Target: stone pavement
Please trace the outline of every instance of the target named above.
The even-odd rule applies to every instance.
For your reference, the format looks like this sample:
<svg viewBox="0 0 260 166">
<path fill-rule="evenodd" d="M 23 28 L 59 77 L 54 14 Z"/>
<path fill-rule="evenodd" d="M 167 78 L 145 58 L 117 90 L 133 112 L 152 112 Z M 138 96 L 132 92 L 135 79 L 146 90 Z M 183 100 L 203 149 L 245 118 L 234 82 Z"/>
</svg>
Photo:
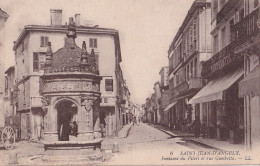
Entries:
<svg viewBox="0 0 260 166">
<path fill-rule="evenodd" d="M 111 138 L 104 138 L 104 141 L 103 139 L 101 149 L 104 150 L 112 150 L 114 142 L 115 143 L 120 144 L 120 140 L 127 137 L 131 128 L 133 124 L 134 123 L 130 123 L 125 125 L 124 125 L 120 131 L 118 132 L 118 136 Z"/>
<path fill-rule="evenodd" d="M 44 154 L 44 148 L 42 143 L 40 142 L 42 141 L 34 142 L 24 141 L 20 141 L 15 143 L 15 147 L 14 148 L 10 150 L 6 150 L 4 147 L 0 147 L 0 165 L 8 165 L 9 161 L 10 154 L 13 153 L 17 154 L 18 162 L 20 163 L 24 163 L 24 161 L 29 159 L 30 158 L 35 158 L 38 156 L 43 156 Z M 105 138 L 103 142 L 102 143 L 104 150 L 107 149 L 111 149 L 113 148 L 113 144 L 114 142 L 127 137 L 130 129 L 131 129 L 132 125 L 132 123 L 126 125 L 124 125 L 122 129 L 119 132 L 117 137 L 113 138 Z"/>
<path fill-rule="evenodd" d="M 132 127 L 133 123 L 129 123 L 129 124 L 124 125 L 122 129 L 118 132 L 118 138 L 126 138 L 128 136 L 130 128 Z"/>
<path fill-rule="evenodd" d="M 195 138 L 193 133 L 188 133 L 177 131 L 173 131 L 167 127 L 155 124 L 149 124 L 149 125 L 154 127 L 172 136 L 173 137 L 185 137 L 184 141 L 185 140 L 188 140 L 196 144 L 200 144 L 206 146 L 214 148 L 212 149 L 227 150 L 245 150 L 245 148 L 244 144 L 230 144 L 229 141 L 217 141 L 216 139 L 202 138 Z"/>
</svg>

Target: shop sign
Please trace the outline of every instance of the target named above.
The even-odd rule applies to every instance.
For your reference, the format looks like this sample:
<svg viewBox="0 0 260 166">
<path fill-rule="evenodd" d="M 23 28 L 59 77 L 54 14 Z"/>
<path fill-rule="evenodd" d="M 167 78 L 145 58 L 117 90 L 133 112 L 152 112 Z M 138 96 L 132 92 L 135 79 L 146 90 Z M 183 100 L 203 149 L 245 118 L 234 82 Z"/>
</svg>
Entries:
<svg viewBox="0 0 260 166">
<path fill-rule="evenodd" d="M 116 98 L 112 97 L 102 97 L 101 104 L 99 105 L 104 106 L 115 106 L 116 102 Z"/>
</svg>

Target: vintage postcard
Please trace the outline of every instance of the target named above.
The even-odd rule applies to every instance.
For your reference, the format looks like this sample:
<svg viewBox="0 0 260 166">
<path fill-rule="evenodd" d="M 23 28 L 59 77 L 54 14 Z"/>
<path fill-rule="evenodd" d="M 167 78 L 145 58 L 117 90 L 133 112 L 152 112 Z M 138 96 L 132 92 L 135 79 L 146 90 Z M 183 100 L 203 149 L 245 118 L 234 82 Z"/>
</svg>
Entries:
<svg viewBox="0 0 260 166">
<path fill-rule="evenodd" d="M 260 0 L 72 0 L 1 0 L 0 5 L 0 165 L 156 165 L 247 165 L 259 164 L 260 136 Z"/>
</svg>

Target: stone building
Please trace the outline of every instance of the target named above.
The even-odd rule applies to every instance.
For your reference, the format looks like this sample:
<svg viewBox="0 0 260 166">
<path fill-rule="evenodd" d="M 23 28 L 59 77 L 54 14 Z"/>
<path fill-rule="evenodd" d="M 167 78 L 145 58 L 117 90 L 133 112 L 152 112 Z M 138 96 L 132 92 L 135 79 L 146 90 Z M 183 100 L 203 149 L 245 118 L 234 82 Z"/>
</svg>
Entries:
<svg viewBox="0 0 260 166">
<path fill-rule="evenodd" d="M 5 72 L 6 76 L 5 77 L 5 85 L 4 102 L 5 116 L 9 116 L 16 115 L 16 110 L 14 89 L 15 87 L 15 73 L 14 66 L 10 66 Z"/>
<path fill-rule="evenodd" d="M 50 10 L 51 25 L 29 25 L 25 26 L 15 43 L 13 49 L 15 52 L 15 58 L 16 84 L 19 88 L 17 113 L 21 114 L 21 122 L 26 129 L 22 129 L 22 135 L 24 135 L 24 139 L 30 138 L 37 139 L 37 131 L 36 127 L 39 120 L 38 114 L 40 116 L 42 115 L 37 113 L 42 111 L 42 104 L 41 83 L 40 79 L 44 72 L 44 65 L 46 61 L 46 57 L 48 48 L 48 42 L 51 41 L 52 45 L 52 53 L 63 47 L 66 42 L 65 36 L 67 32 L 67 26 L 63 24 L 62 17 L 62 10 L 54 10 Z M 122 60 L 121 58 L 120 45 L 118 31 L 113 29 L 103 28 L 96 26 L 82 25 L 80 22 L 80 14 L 75 14 L 75 22 L 77 37 L 76 44 L 80 47 L 85 40 L 86 46 L 86 50 L 89 54 L 94 50 L 98 66 L 99 75 L 103 78 L 100 83 L 101 100 L 100 109 L 101 123 L 105 124 L 106 132 L 106 136 L 114 136 L 122 126 L 122 116 L 120 111 L 121 107 L 119 95 L 120 91 L 119 90 L 120 84 L 122 83 L 120 73 L 121 69 L 119 64 Z"/>
<path fill-rule="evenodd" d="M 5 122 L 4 115 L 5 115 L 4 108 L 4 101 L 3 96 L 5 88 L 5 58 L 3 57 L 7 56 L 5 54 L 5 46 L 4 48 L 5 42 L 5 23 L 7 20 L 9 16 L 9 15 L 0 8 L 0 127 L 3 127 Z"/>
<path fill-rule="evenodd" d="M 193 122 L 191 121 L 195 119 L 195 116 L 199 116 L 199 108 L 193 110 L 193 112 L 186 102 L 193 96 L 203 87 L 204 83 L 204 79 L 201 77 L 202 63 L 210 58 L 211 54 L 210 33 L 209 28 L 210 30 L 211 8 L 210 9 L 211 3 L 205 0 L 195 0 L 192 5 L 187 14 L 183 22 L 173 40 L 168 51 L 169 67 L 169 82 L 170 100 L 166 110 L 164 111 L 169 111 L 170 122 L 169 126 L 173 129 L 182 130 L 186 124 Z"/>
<path fill-rule="evenodd" d="M 244 110 L 245 102 L 244 98 L 239 98 L 239 90 L 238 83 L 243 79 L 245 66 L 251 66 L 249 65 L 245 65 L 244 55 L 250 53 L 255 61 L 259 47 L 259 39 L 255 38 L 260 33 L 256 26 L 256 22 L 258 15 L 258 11 L 259 2 L 252 0 L 228 0 L 230 1 L 222 0 L 223 1 L 212 0 L 212 13 L 211 28 L 213 51 L 213 57 L 203 64 L 202 76 L 208 79 L 207 85 L 190 100 L 189 103 L 199 105 L 201 114 L 201 120 L 205 123 L 206 131 L 205 131 L 209 138 L 215 138 L 218 140 L 226 140 L 232 143 L 239 143 L 243 144 L 245 141 L 245 132 L 248 133 L 249 127 L 244 125 L 251 123 L 251 120 L 247 121 L 248 116 Z M 250 71 L 246 69 L 246 74 Z"/>
<path fill-rule="evenodd" d="M 154 98 L 155 96 L 154 101 L 155 99 L 154 107 L 155 111 L 154 112 L 154 121 L 156 124 L 160 124 L 161 122 L 161 116 L 160 105 L 159 101 L 161 97 L 161 95 L 160 82 L 158 81 L 154 83 Z"/>
<path fill-rule="evenodd" d="M 260 0 L 252 0 L 250 1 L 244 1 L 244 10 L 245 16 L 238 23 L 233 26 L 231 31 L 234 36 L 232 39 L 236 44 L 234 50 L 234 54 L 242 54 L 244 57 L 244 78 L 239 84 L 239 91 L 238 95 L 244 100 L 244 121 L 245 145 L 246 149 L 255 150 L 259 150 L 260 144 L 260 133 L 259 135 L 260 127 L 259 119 L 260 115 L 260 54 L 260 12 L 259 8 Z"/>
<path fill-rule="evenodd" d="M 162 67 L 159 73 L 161 78 L 160 82 L 161 98 L 159 100 L 159 108 L 161 116 L 161 124 L 169 127 L 169 123 L 170 121 L 169 117 L 169 112 L 167 108 L 167 107 L 169 103 L 169 85 L 168 66 L 164 66 L 166 67 Z"/>
</svg>

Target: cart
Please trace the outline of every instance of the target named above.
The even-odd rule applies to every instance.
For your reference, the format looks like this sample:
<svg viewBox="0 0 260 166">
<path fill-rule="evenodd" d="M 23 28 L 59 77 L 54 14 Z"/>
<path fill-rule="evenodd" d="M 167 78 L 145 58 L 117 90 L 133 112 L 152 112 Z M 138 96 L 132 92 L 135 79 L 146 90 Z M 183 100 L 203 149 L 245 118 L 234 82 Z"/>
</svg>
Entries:
<svg viewBox="0 0 260 166">
<path fill-rule="evenodd" d="M 16 139 L 16 132 L 15 128 L 17 128 L 17 120 L 15 120 L 19 118 L 19 116 L 15 115 L 14 116 L 10 116 L 5 118 L 5 125 L 4 127 L 0 127 L 0 143 L 2 143 L 5 149 L 12 149 L 14 146 Z"/>
<path fill-rule="evenodd" d="M 6 127 L 1 127 L 0 130 L 1 138 L 0 142 L 1 141 L 5 148 L 6 149 L 12 149 L 14 147 L 15 139 L 15 131 L 13 127 L 11 126 L 4 126 Z"/>
</svg>

